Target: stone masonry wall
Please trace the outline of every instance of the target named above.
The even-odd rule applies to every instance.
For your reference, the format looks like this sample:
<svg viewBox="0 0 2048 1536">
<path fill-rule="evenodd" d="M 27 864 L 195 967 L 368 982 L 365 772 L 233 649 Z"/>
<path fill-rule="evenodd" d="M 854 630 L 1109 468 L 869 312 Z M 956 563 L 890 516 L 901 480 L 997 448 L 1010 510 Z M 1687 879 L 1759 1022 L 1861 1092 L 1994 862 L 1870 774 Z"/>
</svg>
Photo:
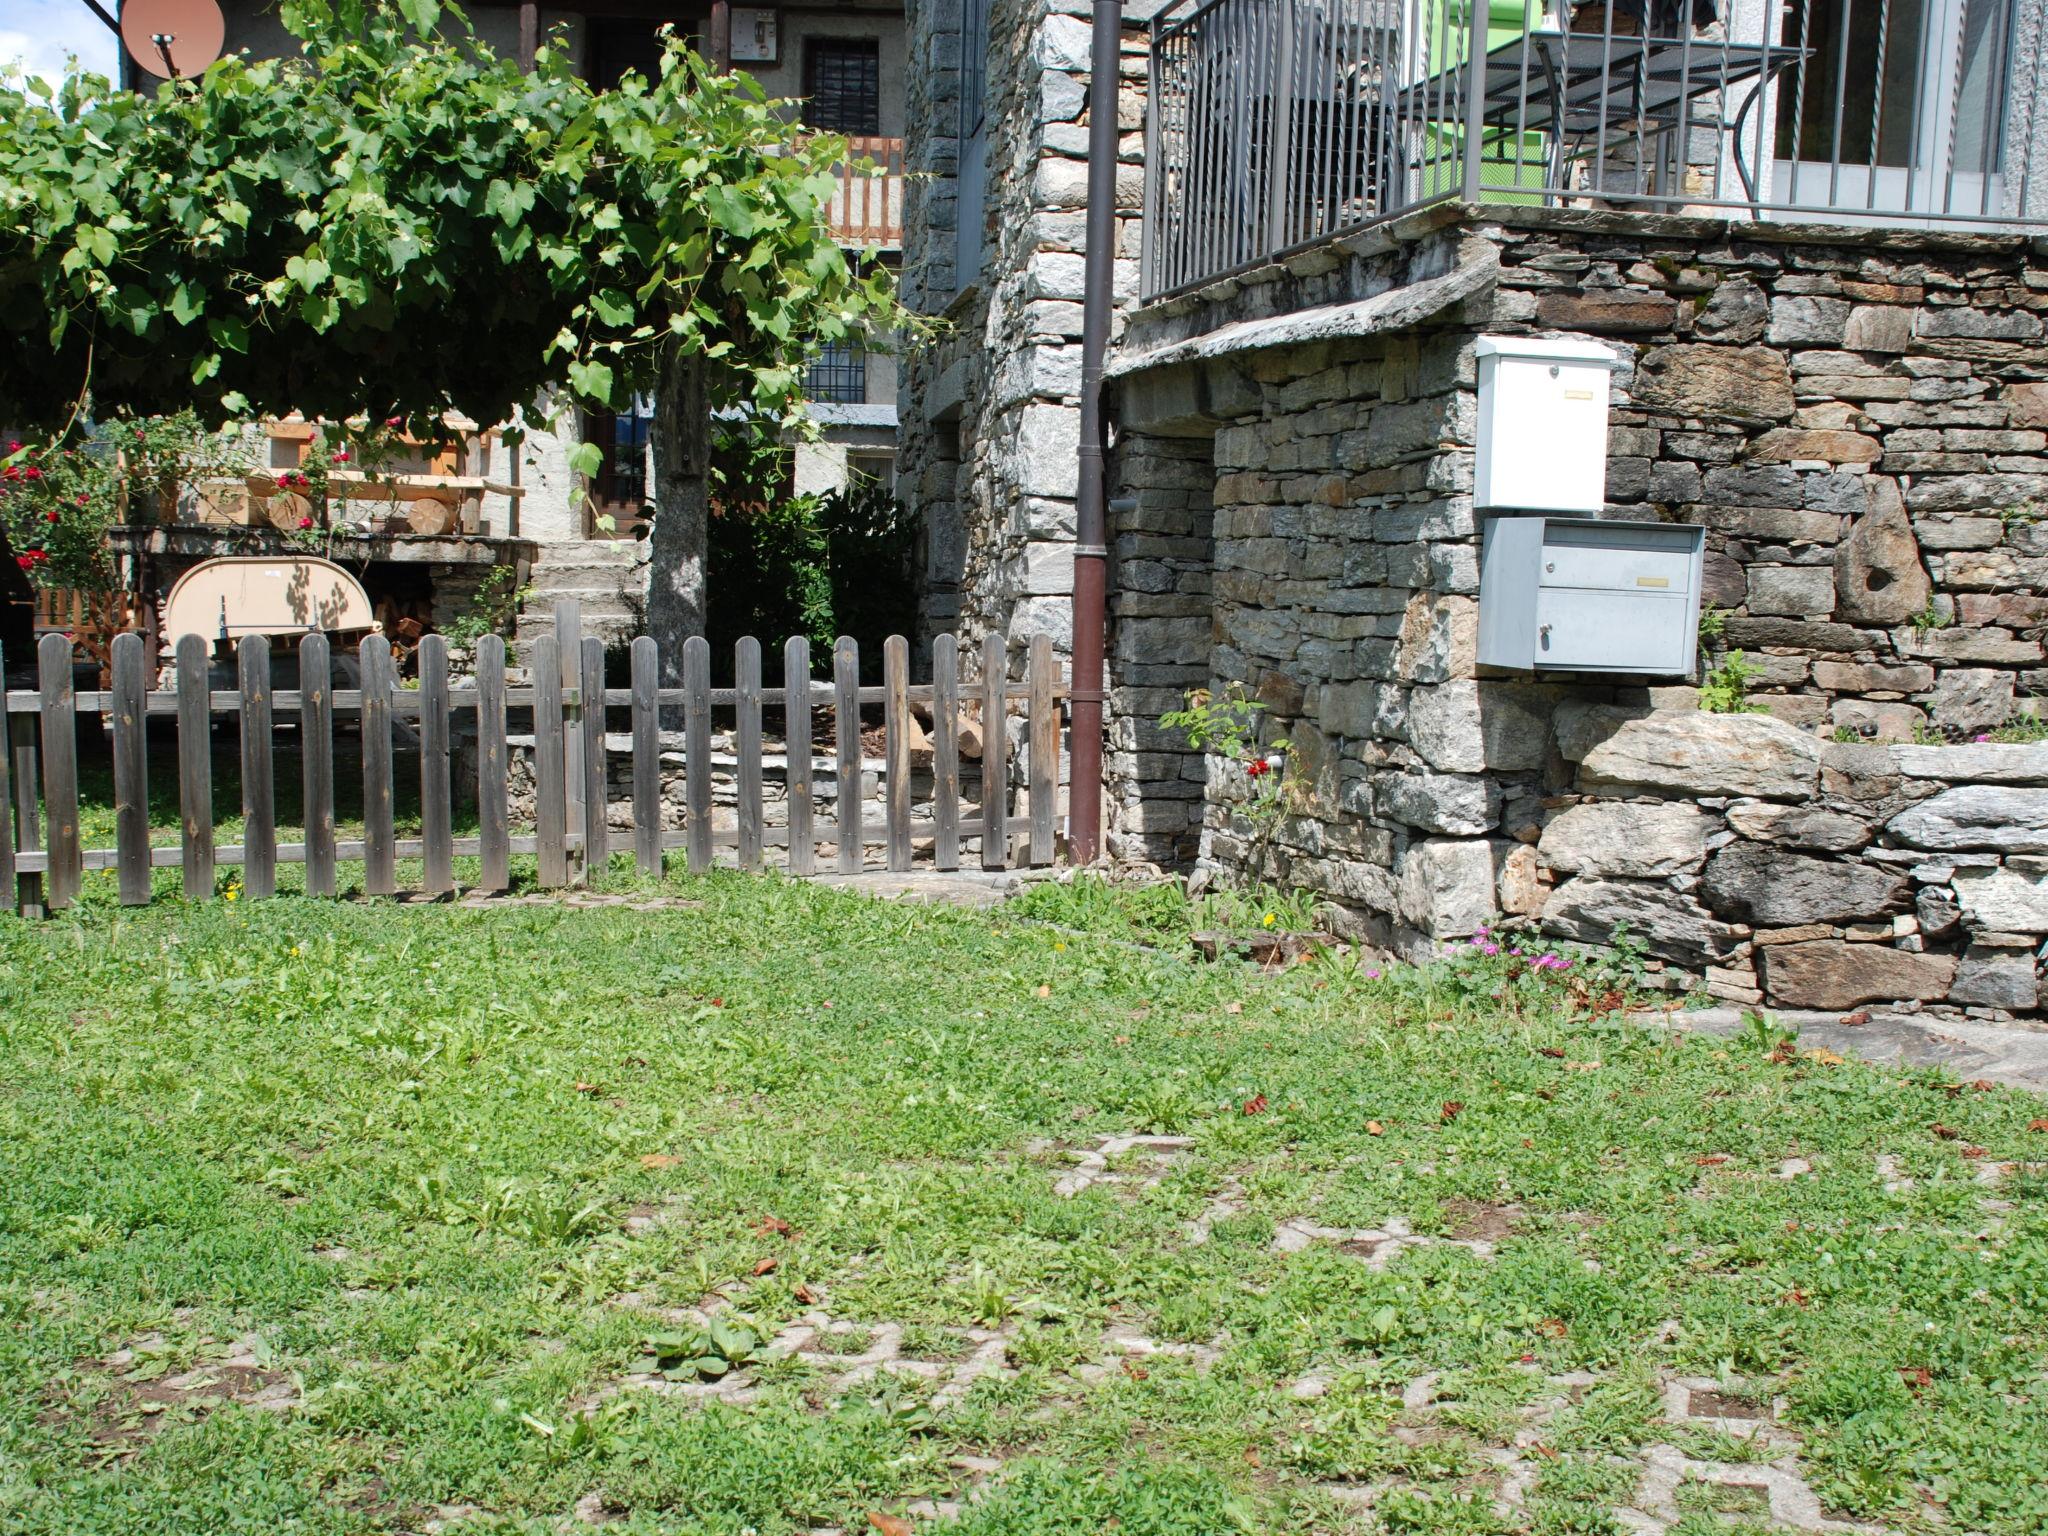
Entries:
<svg viewBox="0 0 2048 1536">
<path fill-rule="evenodd" d="M 1551 798 L 1536 850 L 1542 931 L 1566 939 L 1606 945 L 1622 922 L 1655 954 L 1666 985 L 1743 1003 L 1842 1011 L 1870 1002 L 1939 1006 L 1993 1019 L 2034 1012 L 2040 1005 L 2038 968 L 2048 913 L 2048 746 L 1835 745 L 1770 716 L 1640 711 L 1568 702 L 1556 714 L 1551 746 L 1571 767 L 1571 791 Z"/>
<path fill-rule="evenodd" d="M 915 180 L 906 217 L 905 292 L 914 307 L 945 318 L 946 332 L 907 359 L 900 398 L 899 485 L 925 527 L 925 629 L 952 629 L 970 646 L 991 630 L 1009 637 L 1014 668 L 1033 635 L 1048 634 L 1063 653 L 1071 639 L 1072 549 L 1077 478 L 1090 32 L 1086 0 L 994 0 L 986 55 L 987 173 L 980 271 L 960 272 L 955 263 L 959 154 L 958 6 L 912 4 L 913 55 L 934 65 L 913 75 L 908 162 L 929 178 Z M 1141 8 L 1133 7 L 1124 37 L 1120 206 L 1116 288 L 1121 303 L 1136 299 L 1144 36 Z"/>
<path fill-rule="evenodd" d="M 2048 364 L 2036 342 L 2048 304 L 2048 250 L 2020 238 L 1744 228 L 1718 221 L 1480 209 L 1380 229 L 1133 316 L 1122 363 L 1120 491 L 1136 499 L 1129 536 L 1199 500 L 1204 447 L 1214 507 L 1208 681 L 1245 683 L 1267 707 L 1267 729 L 1294 742 L 1292 813 L 1270 828 L 1246 816 L 1243 778 L 1206 763 L 1204 860 L 1328 894 L 1366 936 L 1413 948 L 1506 915 L 1546 923 L 1556 871 L 1540 854 L 1546 826 L 1581 790 L 1552 725 L 1572 708 L 1688 708 L 1695 697 L 1679 680 L 1485 674 L 1475 663 L 1479 526 L 1470 497 L 1478 335 L 1518 330 L 1600 337 L 1618 351 L 1608 515 L 1702 523 L 1710 532 L 1709 598 L 1727 609 L 1726 637 L 1765 669 L 1756 703 L 1817 752 L 1877 751 L 1824 740 L 1908 735 L 1924 719 L 1968 733 L 2001 720 L 2043 677 L 2042 555 L 2027 509 L 2048 492 L 2041 405 Z M 1149 612 L 1132 559 L 1118 562 L 1115 740 L 1111 780 L 1134 845 L 1156 858 L 1184 823 L 1190 762 L 1157 722 L 1173 668 L 1201 665 L 1198 571 L 1175 571 L 1172 611 Z M 1685 935 L 1690 909 L 1660 951 L 1676 979 L 1739 971 L 1736 938 L 1711 955 Z M 1762 984 L 1717 976 L 1732 995 Z"/>
<path fill-rule="evenodd" d="M 1709 528 L 1706 599 L 1728 613 L 1726 641 L 1759 667 L 1758 702 L 1778 717 L 1865 739 L 1900 741 L 1940 728 L 1962 737 L 2002 723 L 2048 682 L 2042 642 L 2048 612 L 2048 370 L 2048 261 L 2021 239 L 1872 236 L 1842 243 L 1686 230 L 1687 221 L 1654 220 L 1633 236 L 1613 217 L 1591 228 L 1498 227 L 1502 264 L 1492 321 L 1499 330 L 1594 335 L 1614 345 L 1629 366 L 1612 424 L 1607 496 L 1617 509 Z"/>
</svg>

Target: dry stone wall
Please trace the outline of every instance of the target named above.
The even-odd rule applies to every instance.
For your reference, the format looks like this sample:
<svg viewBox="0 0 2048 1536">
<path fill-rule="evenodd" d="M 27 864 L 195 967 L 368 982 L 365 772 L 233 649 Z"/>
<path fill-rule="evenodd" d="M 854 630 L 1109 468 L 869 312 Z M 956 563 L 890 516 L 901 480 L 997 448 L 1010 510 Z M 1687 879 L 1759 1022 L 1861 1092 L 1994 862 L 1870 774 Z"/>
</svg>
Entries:
<svg viewBox="0 0 2048 1536">
<path fill-rule="evenodd" d="M 1835 1011 L 1872 1003 L 1942 1006 L 1997 1019 L 2040 1008 L 2039 963 L 2048 926 L 2048 745 L 1840 745 L 1770 716 L 1643 711 L 1573 701 L 1559 708 L 1552 743 L 1572 768 L 1572 789 L 1549 799 L 1535 851 L 1541 929 L 1554 937 L 1606 945 L 1623 922 L 1661 964 L 1667 984 L 1742 1003 Z"/>
<path fill-rule="evenodd" d="M 1724 640 L 1757 665 L 1756 700 L 1776 716 L 1847 737 L 1898 742 L 1940 731 L 1962 739 L 2002 724 L 2048 684 L 2042 641 L 2048 601 L 2048 266 L 2035 241 L 2001 236 L 1748 232 L 1696 221 L 1604 218 L 1497 225 L 1502 264 L 1492 320 L 1501 329 L 1598 335 L 1629 365 L 1609 441 L 1608 496 L 1616 508 L 1708 528 L 1707 599 L 1728 614 Z"/>
<path fill-rule="evenodd" d="M 2019 711 L 2042 683 L 2048 537 L 2034 520 L 2048 491 L 2048 357 L 2038 340 L 2048 308 L 2048 244 L 2005 236 L 1767 229 L 1709 220 L 1487 209 L 1431 211 L 1133 315 L 1117 368 L 1120 512 L 1112 781 L 1129 834 L 1113 847 L 1155 858 L 1196 839 L 1208 864 L 1326 893 L 1368 937 L 1414 949 L 1505 916 L 1599 943 L 1624 919 L 1679 983 L 1786 999 L 1824 997 L 1850 948 L 1894 999 L 1952 997 L 1965 1006 L 2029 1008 L 2016 981 L 1997 1003 L 1975 978 L 2017 974 L 2011 928 L 1896 924 L 1985 877 L 1945 866 L 1905 812 L 1939 777 L 1890 779 L 1893 747 L 1941 729 L 1967 741 Z M 1762 671 L 1742 731 L 1801 744 L 1731 764 L 1685 680 L 1489 673 L 1475 663 L 1480 525 L 1471 496 L 1478 336 L 1514 332 L 1599 337 L 1618 351 L 1606 514 L 1706 526 L 1709 599 L 1724 611 L 1724 637 Z M 1243 683 L 1266 707 L 1267 730 L 1294 742 L 1289 813 L 1271 824 L 1248 814 L 1249 783 L 1226 765 L 1192 762 L 1157 721 L 1185 669 L 1207 662 L 1209 684 Z M 1595 754 L 1605 710 L 1652 716 L 1675 765 L 1662 781 Z M 1188 536 L 1204 488 L 1212 564 L 1204 593 L 1191 537 L 1183 570 L 1138 559 L 1144 540 Z M 1193 773 L 1205 775 L 1200 839 L 1186 829 Z M 1682 769 L 1691 752 L 1714 764 L 1711 778 Z"/>
</svg>

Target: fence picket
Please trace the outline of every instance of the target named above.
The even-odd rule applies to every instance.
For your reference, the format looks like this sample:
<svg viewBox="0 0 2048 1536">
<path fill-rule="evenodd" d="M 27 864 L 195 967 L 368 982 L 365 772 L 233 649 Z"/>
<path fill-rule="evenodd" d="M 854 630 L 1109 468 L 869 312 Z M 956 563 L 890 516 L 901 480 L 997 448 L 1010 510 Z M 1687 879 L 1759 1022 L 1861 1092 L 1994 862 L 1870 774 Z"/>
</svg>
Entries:
<svg viewBox="0 0 2048 1536">
<path fill-rule="evenodd" d="M 950 633 L 934 637 L 932 651 L 933 701 L 933 774 L 934 864 L 940 871 L 954 871 L 959 865 L 959 786 L 957 641 Z"/>
<path fill-rule="evenodd" d="M 910 807 L 911 803 L 908 683 L 908 643 L 901 635 L 886 638 L 884 648 L 887 867 L 894 873 L 911 869 Z"/>
<path fill-rule="evenodd" d="M 578 686 L 581 671 L 582 609 L 580 597 L 560 597 L 554 603 L 554 636 L 557 647 L 560 686 L 564 694 Z M 584 799 L 582 771 L 583 734 L 581 720 L 573 715 L 564 719 L 563 732 L 564 775 L 563 781 L 564 829 L 583 830 L 582 804 Z M 581 866 L 581 857 L 572 852 L 564 854 L 570 878 L 574 878 Z"/>
<path fill-rule="evenodd" d="M 710 653 L 708 642 L 700 635 L 687 638 L 683 651 L 685 702 L 686 810 L 686 860 L 688 872 L 699 875 L 710 868 L 712 859 L 712 798 L 711 731 L 709 688 Z"/>
<path fill-rule="evenodd" d="M 46 634 L 39 644 L 41 739 L 45 805 L 48 827 L 48 904 L 54 909 L 70 906 L 79 893 L 82 877 L 82 850 L 79 842 L 75 696 L 73 682 L 72 641 L 62 634 Z"/>
<path fill-rule="evenodd" d="M 794 876 L 808 876 L 814 873 L 816 856 L 812 803 L 811 669 L 809 640 L 802 636 L 789 638 L 784 648 L 785 716 L 785 778 L 788 837 L 788 870 Z"/>
<path fill-rule="evenodd" d="M 14 803 L 11 766 L 12 753 L 8 724 L 13 718 L 5 709 L 5 661 L 4 646 L 0 646 L 0 912 L 14 906 L 17 896 L 17 872 Z"/>
<path fill-rule="evenodd" d="M 330 642 L 325 634 L 314 630 L 302 638 L 299 649 L 300 714 L 306 890 L 309 896 L 332 897 L 337 891 L 336 850 L 336 820 L 334 806 L 332 664 Z"/>
<path fill-rule="evenodd" d="M 835 699 L 835 764 L 837 788 L 835 803 L 837 866 L 841 873 L 858 873 L 865 863 L 863 820 L 864 801 L 860 736 L 858 643 L 852 637 L 840 636 L 834 648 Z"/>
<path fill-rule="evenodd" d="M 145 644 L 142 635 L 127 632 L 114 638 L 111 651 L 112 741 L 115 793 L 119 899 L 123 905 L 146 905 L 151 897 L 150 832 L 147 783 L 146 680 Z"/>
<path fill-rule="evenodd" d="M 396 677 L 389 643 L 379 635 L 367 636 L 360 647 L 361 691 L 361 739 L 364 834 L 364 892 L 369 895 L 390 895 L 397 890 L 393 789 L 393 759 L 392 692 Z"/>
<path fill-rule="evenodd" d="M 642 874 L 658 877 L 663 873 L 662 834 L 662 797 L 660 779 L 659 717 L 657 703 L 659 659 L 658 645 L 650 635 L 635 638 L 630 648 L 632 759 L 632 786 L 636 865 Z"/>
<path fill-rule="evenodd" d="M 478 888 L 487 891 L 504 891 L 510 884 L 509 860 L 510 856 L 508 766 L 506 731 L 506 647 L 502 636 L 486 635 L 477 647 L 478 812 L 481 869 Z"/>
<path fill-rule="evenodd" d="M 36 853 L 42 849 L 38 759 L 36 745 L 37 721 L 29 714 L 8 715 L 4 736 L 0 736 L 0 749 L 8 752 L 12 760 L 11 771 L 15 844 L 20 853 Z M 4 898 L 16 903 L 22 916 L 38 918 L 43 914 L 44 882 L 40 873 L 18 873 L 13 891 Z"/>
<path fill-rule="evenodd" d="M 560 888 L 569 882 L 569 866 L 566 844 L 568 809 L 565 797 L 567 772 L 562 672 L 556 637 L 551 635 L 537 639 L 528 662 L 534 685 L 533 768 L 535 781 L 538 882 L 544 888 Z"/>
<path fill-rule="evenodd" d="M 244 820 L 242 886 L 250 899 L 267 898 L 275 894 L 275 809 L 272 753 L 273 739 L 269 637 L 248 634 L 238 644 L 240 699 L 241 788 Z"/>
<path fill-rule="evenodd" d="M 602 639 L 588 635 L 581 640 L 580 688 L 582 733 L 580 762 L 571 762 L 570 775 L 580 774 L 584 866 L 586 882 L 602 877 L 609 863 L 608 800 L 605 735 L 605 648 Z"/>
<path fill-rule="evenodd" d="M 419 645 L 420 718 L 421 832 L 423 847 L 423 890 L 430 895 L 447 895 L 454 891 L 452 840 L 452 788 L 450 768 L 450 727 L 448 693 L 448 654 L 445 638 L 438 634 L 425 635 Z"/>
<path fill-rule="evenodd" d="M 1030 826 L 1029 863 L 1037 867 L 1050 863 L 1055 855 L 1055 809 L 1059 746 L 1059 711 L 1054 697 L 1055 666 L 1050 635 L 1034 635 L 1028 652 L 1028 778 Z"/>
<path fill-rule="evenodd" d="M 738 761 L 737 780 L 738 860 L 740 868 L 751 871 L 760 868 L 764 817 L 762 751 L 761 647 L 757 638 L 748 635 L 738 640 L 735 652 L 735 669 Z"/>
<path fill-rule="evenodd" d="M 992 632 L 984 637 L 981 684 L 983 693 L 981 778 L 982 814 L 982 867 L 986 870 L 1005 870 L 1010 862 L 1007 826 L 1007 738 L 1006 721 L 1007 647 L 1003 636 Z"/>
<path fill-rule="evenodd" d="M 176 667 L 179 784 L 180 788 L 182 889 L 186 901 L 212 898 L 215 885 L 214 829 L 212 801 L 212 735 L 210 701 L 210 648 L 202 635 L 188 634 L 177 640 Z"/>
</svg>

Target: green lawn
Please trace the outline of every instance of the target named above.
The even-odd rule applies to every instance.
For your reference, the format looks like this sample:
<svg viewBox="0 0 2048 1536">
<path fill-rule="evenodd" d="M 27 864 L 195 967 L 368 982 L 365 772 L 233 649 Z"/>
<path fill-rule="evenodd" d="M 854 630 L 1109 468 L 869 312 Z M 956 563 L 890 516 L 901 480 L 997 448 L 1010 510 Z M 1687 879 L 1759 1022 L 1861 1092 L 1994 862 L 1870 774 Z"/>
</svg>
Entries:
<svg viewBox="0 0 2048 1536">
<path fill-rule="evenodd" d="M 18 1533 L 554 1531 L 588 1518 L 630 1532 L 957 1531 L 962 1536 L 1194 1536 L 1214 1532 L 1619 1532 L 1631 1504 L 1685 1536 L 1827 1519 L 2019 1536 L 2048 1526 L 2048 1177 L 2021 1165 L 2048 1159 L 2041 1100 L 1744 1041 L 1678 1040 L 1609 1026 L 1566 1007 L 1585 965 L 1492 989 L 1506 955 L 1385 978 L 1330 960 L 1279 971 L 1186 960 L 1178 900 L 1045 890 L 997 914 L 901 908 L 772 880 L 720 876 L 670 887 L 701 907 L 660 912 L 241 901 L 0 925 L 0 1529 Z M 1089 1161 L 1107 1137 L 1189 1137 Z M 964 1501 L 949 1525 L 917 1501 Z"/>
</svg>

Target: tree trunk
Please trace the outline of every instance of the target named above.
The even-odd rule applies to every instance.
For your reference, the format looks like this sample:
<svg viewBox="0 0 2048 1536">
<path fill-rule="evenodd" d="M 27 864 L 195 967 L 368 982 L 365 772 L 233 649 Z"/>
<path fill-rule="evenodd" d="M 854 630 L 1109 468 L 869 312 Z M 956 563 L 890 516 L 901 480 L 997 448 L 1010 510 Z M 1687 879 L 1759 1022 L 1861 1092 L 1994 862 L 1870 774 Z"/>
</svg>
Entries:
<svg viewBox="0 0 2048 1536">
<path fill-rule="evenodd" d="M 710 423 L 703 357 L 670 351 L 664 360 L 657 387 L 651 435 L 655 486 L 647 628 L 659 646 L 663 686 L 681 685 L 682 647 L 686 638 L 706 633 L 706 575 L 709 501 L 708 478 Z"/>
</svg>

